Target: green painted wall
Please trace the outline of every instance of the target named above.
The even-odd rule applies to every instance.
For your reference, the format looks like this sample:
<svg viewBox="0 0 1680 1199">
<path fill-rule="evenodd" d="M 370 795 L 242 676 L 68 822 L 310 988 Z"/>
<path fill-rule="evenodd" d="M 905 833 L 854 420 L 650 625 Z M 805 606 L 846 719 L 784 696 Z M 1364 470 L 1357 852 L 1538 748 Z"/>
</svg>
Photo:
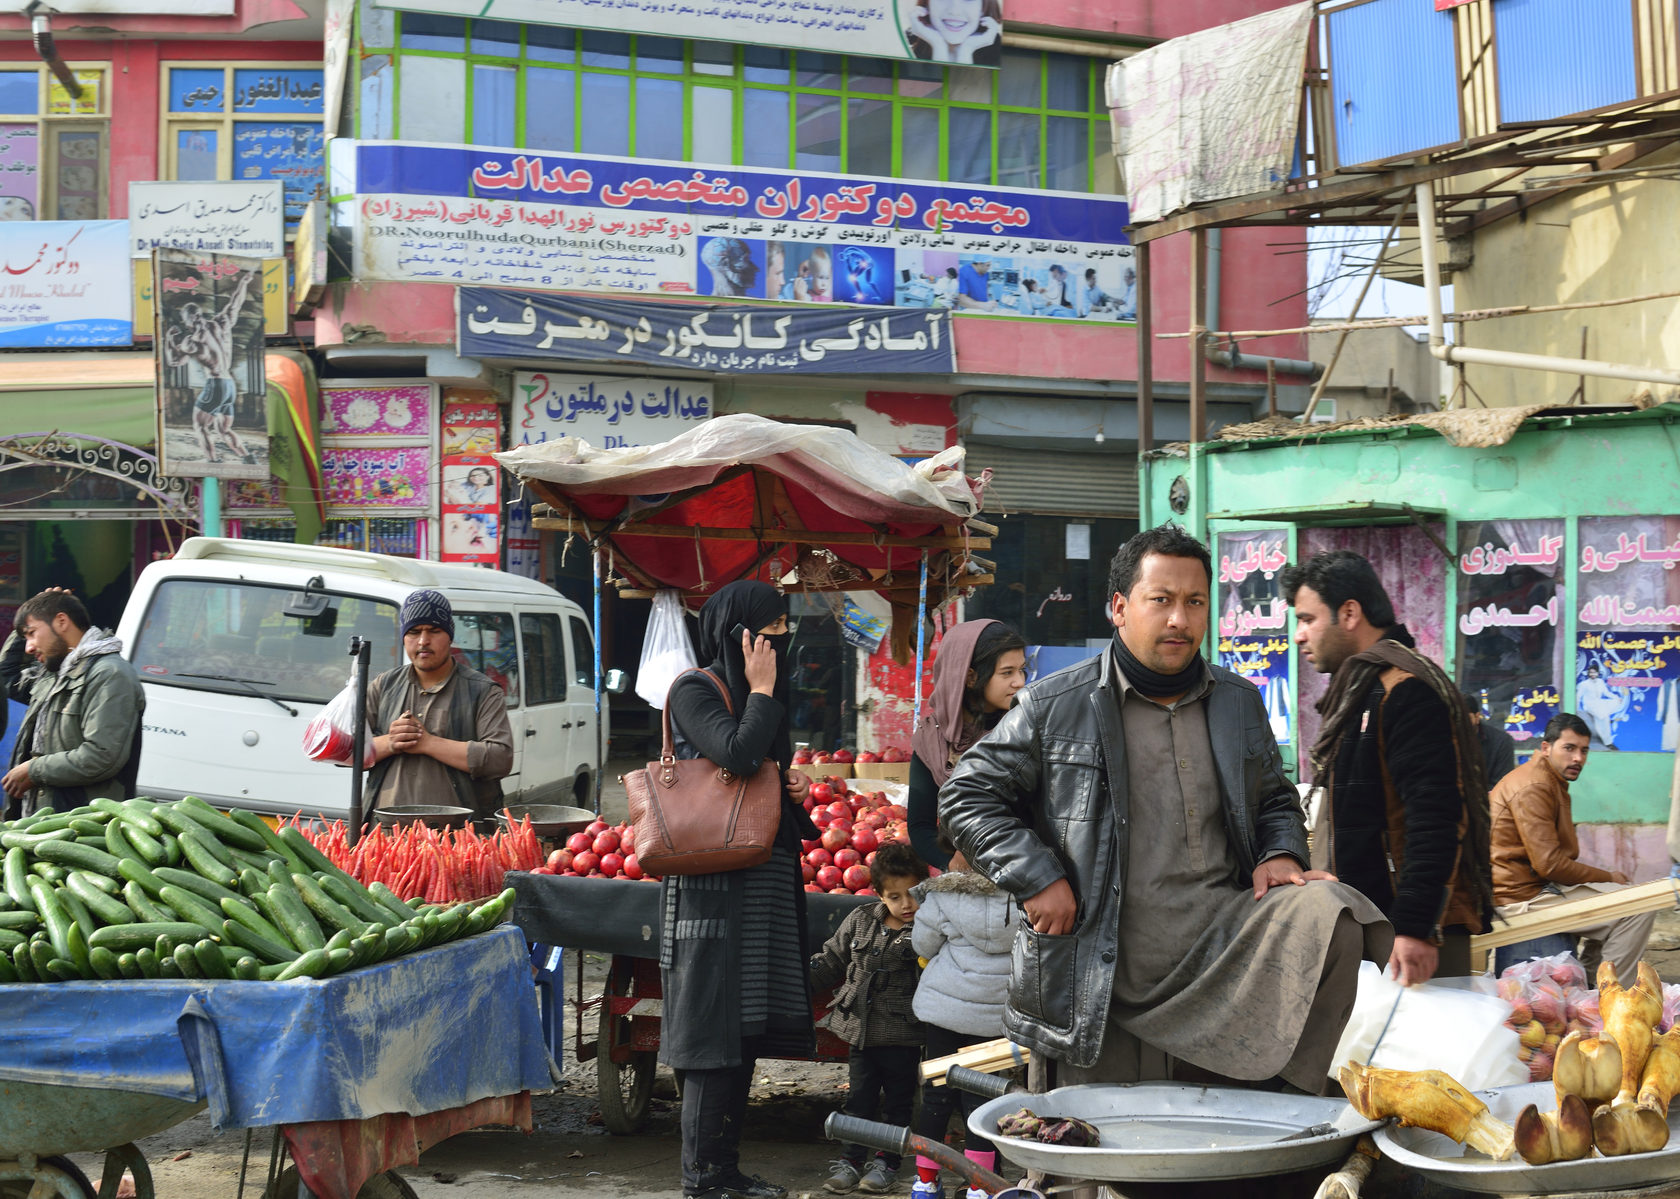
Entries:
<svg viewBox="0 0 1680 1199">
<path fill-rule="evenodd" d="M 1222 530 L 1257 527 L 1257 522 L 1231 519 L 1221 514 L 1296 511 L 1362 503 L 1405 505 L 1446 516 L 1448 546 L 1456 547 L 1456 523 L 1470 520 L 1564 518 L 1566 523 L 1565 647 L 1576 645 L 1575 565 L 1578 561 L 1576 517 L 1680 514 L 1680 403 L 1639 412 L 1532 419 L 1504 446 L 1462 449 L 1421 425 L 1334 432 L 1299 440 L 1206 443 L 1190 453 L 1145 457 L 1139 474 L 1143 526 L 1175 518 L 1204 540 Z M 1575 819 L 1581 823 L 1666 823 L 1673 753 L 1597 752 L 1573 792 Z M 1457 570 L 1447 572 L 1447 666 L 1453 667 Z M 1188 504 L 1180 515 L 1168 501 L 1174 481 L 1181 477 L 1189 487 Z M 1563 707 L 1574 710 L 1573 668 L 1565 668 Z M 1338 523 L 1320 516 L 1267 523 L 1304 525 Z"/>
</svg>

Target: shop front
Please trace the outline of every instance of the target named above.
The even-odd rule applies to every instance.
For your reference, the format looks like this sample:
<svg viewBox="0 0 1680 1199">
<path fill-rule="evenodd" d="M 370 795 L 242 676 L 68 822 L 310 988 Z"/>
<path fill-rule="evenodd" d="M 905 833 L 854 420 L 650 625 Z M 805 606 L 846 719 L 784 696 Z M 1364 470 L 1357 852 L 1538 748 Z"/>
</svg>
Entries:
<svg viewBox="0 0 1680 1199">
<path fill-rule="evenodd" d="M 1353 549 L 1370 559 L 1422 652 L 1442 662 L 1487 718 L 1501 723 L 1525 753 L 1535 747 L 1548 720 L 1561 710 L 1579 714 L 1592 730 L 1592 758 L 1572 793 L 1585 858 L 1616 861 L 1629 874 L 1666 872 L 1663 838 L 1680 735 L 1680 545 L 1680 405 L 1543 414 L 1496 429 L 1486 413 L 1453 411 L 1389 425 L 1278 439 L 1221 441 L 1147 456 L 1143 464 L 1144 522 L 1178 519 L 1211 541 L 1215 557 L 1216 655 L 1260 686 L 1289 757 L 1315 738 L 1325 679 L 1299 658 L 1292 643 L 1293 615 L 1282 598 L 1281 567 L 1327 549 Z"/>
</svg>

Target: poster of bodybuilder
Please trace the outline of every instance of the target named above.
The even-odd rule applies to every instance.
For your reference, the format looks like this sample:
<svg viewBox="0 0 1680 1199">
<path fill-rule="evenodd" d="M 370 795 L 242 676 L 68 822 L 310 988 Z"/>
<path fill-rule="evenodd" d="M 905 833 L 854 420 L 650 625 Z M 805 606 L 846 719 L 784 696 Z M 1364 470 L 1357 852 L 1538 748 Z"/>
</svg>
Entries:
<svg viewBox="0 0 1680 1199">
<path fill-rule="evenodd" d="M 269 480 L 269 467 L 264 356 L 263 262 L 256 258 L 161 248 L 153 251 L 155 346 L 161 470 L 165 476 Z"/>
</svg>

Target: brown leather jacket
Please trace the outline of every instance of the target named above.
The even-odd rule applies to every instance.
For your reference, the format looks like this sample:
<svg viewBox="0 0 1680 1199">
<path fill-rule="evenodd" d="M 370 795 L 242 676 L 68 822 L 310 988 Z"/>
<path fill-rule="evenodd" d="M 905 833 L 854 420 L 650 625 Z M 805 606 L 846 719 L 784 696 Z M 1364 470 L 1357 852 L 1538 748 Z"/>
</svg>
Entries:
<svg viewBox="0 0 1680 1199">
<path fill-rule="evenodd" d="M 1579 849 L 1567 783 L 1536 754 L 1503 778 L 1491 794 L 1491 853 L 1495 903 L 1502 905 L 1533 899 L 1547 881 L 1561 886 L 1613 881 L 1612 872 L 1578 861 Z"/>
</svg>

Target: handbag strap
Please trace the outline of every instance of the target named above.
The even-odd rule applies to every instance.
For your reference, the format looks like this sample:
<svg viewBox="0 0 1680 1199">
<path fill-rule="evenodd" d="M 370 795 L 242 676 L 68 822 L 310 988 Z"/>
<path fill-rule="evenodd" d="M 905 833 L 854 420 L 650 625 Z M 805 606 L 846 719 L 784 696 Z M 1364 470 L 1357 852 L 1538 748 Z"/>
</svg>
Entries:
<svg viewBox="0 0 1680 1199">
<path fill-rule="evenodd" d="M 667 702 L 662 714 L 662 741 L 661 760 L 662 764 L 674 763 L 675 759 L 674 735 L 671 720 L 670 696 L 675 690 L 678 683 L 689 674 L 701 674 L 711 680 L 718 690 L 730 715 L 734 715 L 730 694 L 721 679 L 708 669 L 695 667 L 684 671 L 675 678 L 667 694 Z"/>
</svg>

